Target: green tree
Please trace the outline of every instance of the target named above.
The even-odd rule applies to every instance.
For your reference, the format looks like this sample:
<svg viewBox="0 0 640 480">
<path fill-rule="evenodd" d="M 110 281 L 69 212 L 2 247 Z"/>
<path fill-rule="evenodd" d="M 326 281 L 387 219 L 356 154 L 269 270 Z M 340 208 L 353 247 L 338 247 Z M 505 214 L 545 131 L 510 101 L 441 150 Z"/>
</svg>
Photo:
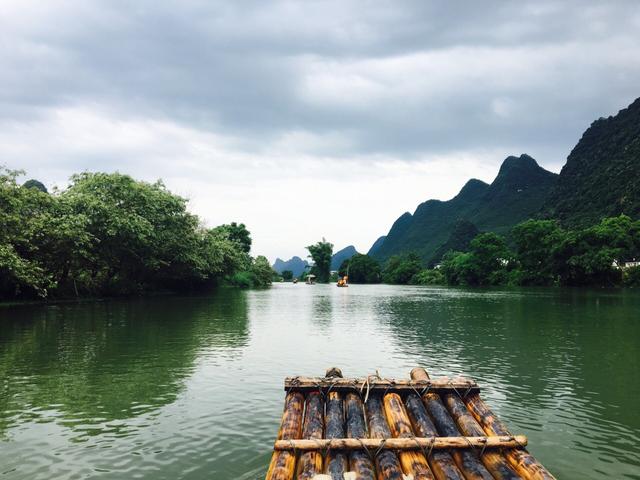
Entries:
<svg viewBox="0 0 640 480">
<path fill-rule="evenodd" d="M 238 244 L 243 252 L 248 254 L 251 249 L 252 241 L 250 233 L 244 224 L 242 223 L 231 222 L 233 223 L 221 225 L 221 226 L 215 228 L 221 231 L 226 232 L 228 239 Z"/>
<path fill-rule="evenodd" d="M 633 258 L 640 257 L 640 221 L 633 221 L 624 214 L 618 217 L 605 218 L 597 225 L 585 229 L 569 231 L 563 241 L 555 250 L 554 254 L 555 268 L 562 284 L 567 285 L 616 285 L 622 283 L 622 273 L 619 269 L 614 267 L 614 261 L 623 261 Z"/>
<path fill-rule="evenodd" d="M 411 285 L 441 285 L 445 284 L 445 279 L 443 274 L 440 270 L 436 269 L 423 269 L 412 277 L 410 281 Z"/>
<path fill-rule="evenodd" d="M 293 278 L 293 272 L 290 270 L 285 270 L 281 272 L 281 275 L 284 281 L 291 281 Z"/>
<path fill-rule="evenodd" d="M 356 254 L 349 259 L 344 260 L 341 265 L 339 271 L 339 276 L 349 275 L 349 282 L 359 284 L 371 284 L 380 283 L 382 278 L 381 269 L 379 263 L 374 259 L 368 255 L 364 254 Z"/>
<path fill-rule="evenodd" d="M 311 270 L 312 274 L 316 275 L 318 282 L 325 283 L 329 282 L 331 261 L 333 252 L 333 244 L 327 241 L 323 238 L 320 242 L 306 247 L 309 252 L 309 258 L 313 259 L 314 265 Z"/>
<path fill-rule="evenodd" d="M 512 239 L 515 245 L 517 260 L 519 264 L 518 283 L 525 285 L 551 285 L 556 281 L 554 258 L 555 249 L 564 241 L 565 233 L 554 220 L 529 220 L 515 226 L 512 230 Z"/>
<path fill-rule="evenodd" d="M 507 284 L 509 269 L 513 268 L 513 257 L 502 237 L 491 232 L 478 235 L 471 243 L 469 252 L 448 252 L 443 258 L 441 269 L 447 283 L 454 285 L 466 285 L 473 286 Z"/>
<path fill-rule="evenodd" d="M 408 284 L 414 276 L 423 269 L 420 257 L 416 254 L 412 252 L 401 256 L 399 255 L 393 256 L 388 260 L 382 273 L 382 279 L 384 283 L 397 284 Z"/>
</svg>

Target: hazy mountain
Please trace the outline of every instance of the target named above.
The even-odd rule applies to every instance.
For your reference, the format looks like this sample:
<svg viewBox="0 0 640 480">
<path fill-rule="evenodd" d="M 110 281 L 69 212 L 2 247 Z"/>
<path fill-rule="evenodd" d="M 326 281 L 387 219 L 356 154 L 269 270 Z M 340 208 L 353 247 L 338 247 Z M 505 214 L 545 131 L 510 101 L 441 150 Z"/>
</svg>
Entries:
<svg viewBox="0 0 640 480">
<path fill-rule="evenodd" d="M 640 217 L 640 97 L 627 108 L 619 111 L 617 115 L 598 119 L 586 130 L 577 144 L 568 157 L 567 162 L 561 171 L 558 182 L 546 201 L 544 212 L 546 216 L 559 219 L 563 224 L 570 226 L 582 226 L 597 223 L 602 217 L 615 216 L 623 213 L 635 218 Z"/>
<path fill-rule="evenodd" d="M 275 271 L 281 274 L 283 271 L 288 270 L 292 271 L 294 276 L 299 277 L 310 264 L 306 261 L 297 256 L 295 256 L 285 262 L 279 258 L 277 258 L 272 267 Z"/>
<path fill-rule="evenodd" d="M 378 238 L 372 245 L 367 253 L 367 255 L 373 255 L 380 247 L 386 238 L 386 234 Z"/>
<path fill-rule="evenodd" d="M 332 256 L 331 265 L 331 270 L 338 270 L 338 269 L 344 260 L 349 259 L 353 256 L 358 253 L 353 245 L 350 245 L 337 252 Z"/>
<path fill-rule="evenodd" d="M 505 159 L 496 178 L 490 185 L 476 179 L 470 179 L 455 197 L 447 201 L 429 200 L 419 205 L 413 215 L 407 212 L 397 219 L 385 239 L 373 255 L 377 260 L 384 261 L 395 254 L 413 251 L 419 254 L 425 262 L 432 260 L 437 251 L 449 240 L 461 219 L 474 225 L 479 230 L 506 233 L 516 224 L 533 216 L 539 212 L 558 176 L 540 167 L 532 157 L 524 154 L 519 157 L 511 156 Z"/>
</svg>

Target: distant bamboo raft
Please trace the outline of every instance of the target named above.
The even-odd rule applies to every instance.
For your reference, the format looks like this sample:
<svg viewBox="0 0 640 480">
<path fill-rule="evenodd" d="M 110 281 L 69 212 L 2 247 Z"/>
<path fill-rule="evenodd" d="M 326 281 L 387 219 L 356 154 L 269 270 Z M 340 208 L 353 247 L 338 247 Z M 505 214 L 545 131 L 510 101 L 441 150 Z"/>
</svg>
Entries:
<svg viewBox="0 0 640 480">
<path fill-rule="evenodd" d="M 286 400 L 280 428 L 265 480 L 476 480 L 508 479 L 551 480 L 555 478 L 526 450 L 527 438 L 523 435 L 513 435 L 481 399 L 479 386 L 471 380 L 462 378 L 431 379 L 423 367 L 411 370 L 411 380 L 391 380 L 373 376 L 357 379 L 344 379 L 339 369 L 331 368 L 322 378 L 294 377 L 285 379 Z"/>
</svg>

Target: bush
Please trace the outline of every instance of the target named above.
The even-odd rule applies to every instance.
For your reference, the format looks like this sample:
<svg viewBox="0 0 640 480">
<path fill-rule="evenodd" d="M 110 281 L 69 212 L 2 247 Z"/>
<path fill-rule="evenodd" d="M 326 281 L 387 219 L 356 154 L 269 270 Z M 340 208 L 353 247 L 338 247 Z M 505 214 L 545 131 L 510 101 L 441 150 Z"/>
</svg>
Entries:
<svg viewBox="0 0 640 480">
<path fill-rule="evenodd" d="M 416 285 L 441 285 L 445 284 L 445 279 L 443 273 L 436 269 L 426 269 L 421 271 L 414 275 L 410 281 L 411 284 Z"/>
</svg>

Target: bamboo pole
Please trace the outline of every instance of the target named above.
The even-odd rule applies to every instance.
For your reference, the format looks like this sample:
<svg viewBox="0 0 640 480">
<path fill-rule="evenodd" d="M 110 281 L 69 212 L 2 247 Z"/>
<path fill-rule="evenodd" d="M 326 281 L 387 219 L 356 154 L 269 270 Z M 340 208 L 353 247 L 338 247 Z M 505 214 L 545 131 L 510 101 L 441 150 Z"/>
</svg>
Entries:
<svg viewBox="0 0 640 480">
<path fill-rule="evenodd" d="M 320 439 L 276 440 L 274 450 L 299 450 L 304 451 L 330 449 L 351 450 L 377 449 L 386 450 L 420 450 L 424 449 L 443 450 L 447 449 L 468 450 L 475 448 L 513 448 L 522 444 L 526 444 L 527 440 L 526 436 L 513 436 L 493 436 L 471 437 L 460 436 L 448 437 L 421 437 L 399 438 L 344 438 Z"/>
<path fill-rule="evenodd" d="M 307 395 L 305 408 L 304 421 L 302 435 L 303 439 L 323 439 L 323 416 L 324 404 L 322 396 L 319 392 L 312 392 Z M 322 473 L 323 461 L 322 452 L 318 451 L 306 451 L 300 455 L 298 462 L 297 477 L 298 480 L 311 480 L 316 475 Z"/>
<path fill-rule="evenodd" d="M 324 392 L 331 391 L 343 392 L 343 393 L 364 391 L 386 393 L 390 392 L 401 393 L 406 393 L 418 391 L 425 389 L 435 393 L 455 393 L 456 391 L 468 394 L 479 391 L 479 386 L 474 382 L 468 379 L 451 379 L 446 377 L 437 379 L 401 380 L 393 380 L 373 378 L 365 379 L 355 379 L 312 377 L 286 377 L 284 387 L 286 391 L 294 391 L 307 392 L 319 390 Z"/>
<path fill-rule="evenodd" d="M 445 436 L 460 436 L 460 433 L 454 421 L 441 401 L 439 395 L 432 393 L 425 393 L 422 397 L 424 404 L 434 423 L 439 433 Z M 493 480 L 492 476 L 475 454 L 466 448 L 465 450 L 453 450 L 452 455 L 458 467 L 467 480 Z M 422 368 L 414 368 L 411 372 L 411 379 L 425 381 L 429 379 L 427 372 Z"/>
<path fill-rule="evenodd" d="M 298 392 L 291 392 L 286 395 L 284 411 L 282 416 L 281 423 L 277 438 L 280 440 L 291 440 L 300 438 L 301 433 L 304 398 L 302 394 Z M 296 453 L 291 451 L 274 451 L 266 476 L 266 480 L 293 480 L 295 472 Z"/>
<path fill-rule="evenodd" d="M 539 462 L 524 448 L 518 448 L 505 451 L 505 455 L 512 465 L 521 476 L 529 480 L 555 480 L 552 474 L 545 469 L 543 465 Z M 511 435 L 509 431 L 506 427 L 490 409 L 478 394 L 472 394 L 464 399 L 466 407 L 480 424 L 485 432 L 490 435 Z"/>
<path fill-rule="evenodd" d="M 485 432 L 467 409 L 463 401 L 456 394 L 445 394 L 443 397 L 446 406 L 463 434 L 469 436 L 483 436 Z M 485 466 L 489 470 L 496 480 L 517 480 L 522 478 L 513 468 L 510 463 L 501 453 L 494 451 L 485 451 L 480 457 Z"/>
<path fill-rule="evenodd" d="M 438 434 L 436 429 L 428 415 L 424 405 L 420 398 L 417 394 L 413 393 L 408 395 L 405 400 L 405 405 L 415 433 L 421 437 L 436 437 Z M 432 472 L 437 480 L 464 480 L 464 477 L 458 468 L 449 452 L 434 450 L 428 457 L 428 461 Z"/>
<path fill-rule="evenodd" d="M 347 437 L 353 439 L 372 440 L 367 438 L 366 426 L 364 418 L 364 410 L 362 402 L 358 394 L 352 393 L 347 393 L 345 399 L 345 408 L 347 432 Z M 349 452 L 349 469 L 352 473 L 352 480 L 374 480 L 374 466 L 367 452 L 359 449 Z"/>
<path fill-rule="evenodd" d="M 341 392 L 328 392 L 326 407 L 325 423 L 326 431 L 325 435 L 326 439 L 345 438 L 343 399 Z M 331 475 L 332 480 L 344 480 L 344 474 L 348 469 L 348 463 L 346 454 L 342 451 L 330 448 L 327 454 L 325 465 L 325 473 Z"/>
<path fill-rule="evenodd" d="M 366 415 L 369 427 L 369 434 L 371 438 L 378 439 L 390 439 L 391 433 L 385 418 L 383 410 L 381 395 L 377 393 L 369 394 L 368 400 L 365 405 Z M 391 450 L 384 449 L 379 451 L 375 457 L 377 476 L 377 480 L 403 480 L 403 476 L 400 463 L 395 452 Z"/>
<path fill-rule="evenodd" d="M 408 415 L 400 397 L 397 393 L 388 393 L 383 397 L 384 409 L 391 432 L 394 437 L 404 439 L 410 439 L 415 438 Z M 407 476 L 411 476 L 415 480 L 432 480 L 434 477 L 429 467 L 425 456 L 422 452 L 413 450 L 401 450 L 398 454 L 403 471 Z"/>
</svg>

